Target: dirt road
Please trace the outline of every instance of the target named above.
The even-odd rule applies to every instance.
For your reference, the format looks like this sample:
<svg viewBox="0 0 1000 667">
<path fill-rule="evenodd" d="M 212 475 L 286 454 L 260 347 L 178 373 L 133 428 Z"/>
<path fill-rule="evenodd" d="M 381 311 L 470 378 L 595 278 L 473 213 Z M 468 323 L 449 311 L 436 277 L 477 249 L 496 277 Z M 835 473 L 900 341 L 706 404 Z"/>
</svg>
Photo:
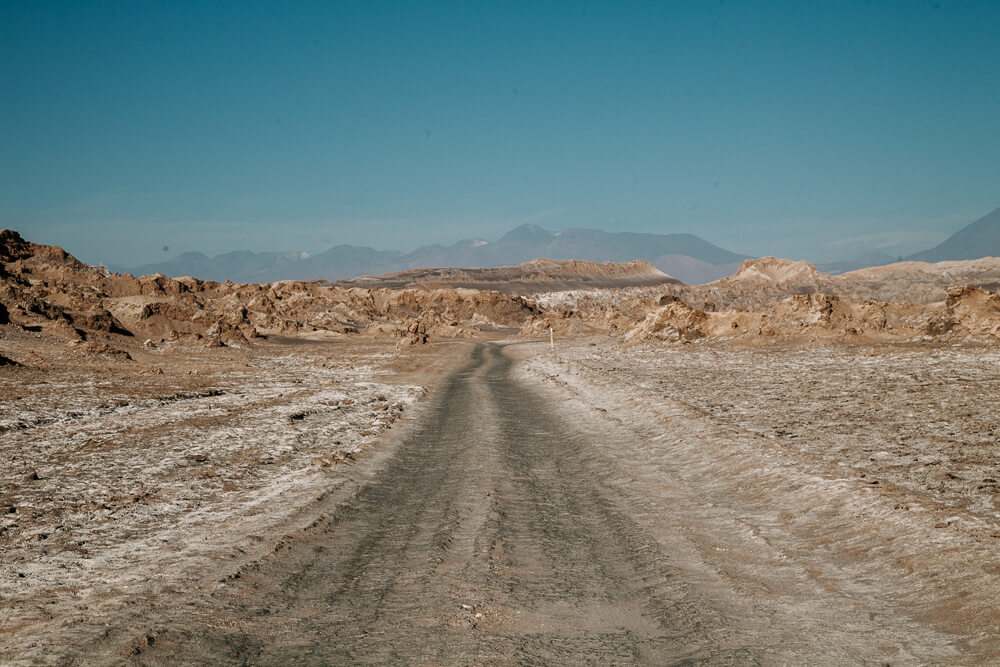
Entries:
<svg viewBox="0 0 1000 667">
<path fill-rule="evenodd" d="M 551 391 L 515 372 L 515 356 L 501 344 L 476 345 L 466 365 L 442 383 L 426 412 L 367 485 L 301 535 L 284 542 L 274 554 L 245 568 L 136 644 L 136 661 L 153 663 L 278 664 L 404 663 L 408 664 L 668 664 L 702 662 L 714 664 L 887 662 L 900 664 L 960 658 L 947 635 L 897 609 L 891 581 L 864 581 L 851 588 L 837 578 L 839 554 L 814 552 L 801 562 L 788 563 L 788 553 L 727 527 L 716 504 L 726 499 L 686 484 L 682 475 L 660 474 L 617 451 L 648 451 L 656 444 L 644 441 L 604 409 L 583 417 L 552 400 Z M 706 424 L 680 423 L 666 428 L 699 428 Z M 871 589 L 886 592 L 886 599 L 870 596 Z"/>
</svg>

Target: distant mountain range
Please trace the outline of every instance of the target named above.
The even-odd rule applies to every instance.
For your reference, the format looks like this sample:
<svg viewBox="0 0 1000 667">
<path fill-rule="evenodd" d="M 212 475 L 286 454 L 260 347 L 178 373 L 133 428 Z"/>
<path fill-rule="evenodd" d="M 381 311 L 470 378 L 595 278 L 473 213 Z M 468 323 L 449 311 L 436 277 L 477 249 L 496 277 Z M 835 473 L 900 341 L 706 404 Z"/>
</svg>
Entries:
<svg viewBox="0 0 1000 667">
<path fill-rule="evenodd" d="M 210 257 L 198 252 L 186 252 L 168 261 L 129 269 L 135 275 L 161 273 L 173 277 L 187 275 L 206 280 L 262 283 L 288 279 L 302 280 L 323 279 L 331 281 L 429 267 L 487 268 L 516 265 L 538 258 L 586 260 L 596 262 L 626 262 L 638 259 L 646 260 L 662 271 L 689 284 L 708 282 L 733 273 L 741 261 L 749 257 L 725 250 L 691 234 L 613 233 L 596 230 L 570 228 L 560 232 L 553 232 L 536 225 L 526 224 L 513 229 L 497 241 L 466 240 L 451 246 L 431 245 L 406 253 L 339 244 L 320 254 L 237 251 Z"/>
<path fill-rule="evenodd" d="M 900 261 L 920 261 L 932 263 L 944 261 L 969 260 L 985 257 L 1000 257 L 1000 208 L 959 230 L 939 245 L 931 249 L 904 257 L 894 257 L 881 252 L 871 252 L 854 260 L 833 262 L 815 265 L 822 273 L 837 274 L 865 268 L 887 265 Z"/>
<path fill-rule="evenodd" d="M 553 232 L 536 225 L 526 224 L 513 229 L 497 241 L 465 240 L 451 246 L 431 245 L 406 253 L 340 244 L 320 254 L 237 251 L 210 257 L 198 252 L 186 252 L 168 261 L 132 268 L 110 267 L 136 275 L 162 273 L 173 277 L 187 275 L 207 280 L 263 283 L 286 279 L 303 280 L 323 279 L 333 281 L 425 268 L 491 268 L 517 265 L 537 258 L 586 260 L 596 262 L 627 262 L 639 259 L 648 261 L 659 270 L 688 284 L 702 284 L 733 274 L 747 256 L 725 250 L 691 234 L 613 233 L 596 230 L 571 228 L 560 232 Z M 1000 208 L 965 227 L 934 248 L 905 258 L 909 260 L 932 262 L 1000 256 Z M 834 274 L 893 263 L 900 258 L 874 251 L 857 259 L 816 265 L 821 272 Z"/>
</svg>

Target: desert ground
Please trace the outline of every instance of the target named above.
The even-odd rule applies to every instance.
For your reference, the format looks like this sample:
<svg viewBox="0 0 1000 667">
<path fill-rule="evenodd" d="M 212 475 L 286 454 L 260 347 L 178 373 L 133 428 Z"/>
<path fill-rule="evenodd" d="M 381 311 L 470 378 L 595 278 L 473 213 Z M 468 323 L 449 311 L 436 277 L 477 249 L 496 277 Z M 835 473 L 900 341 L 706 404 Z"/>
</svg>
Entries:
<svg viewBox="0 0 1000 667">
<path fill-rule="evenodd" d="M 1000 260 L 887 267 L 832 278 L 803 263 L 769 259 L 747 262 L 734 277 L 699 287 L 654 277 L 647 266 L 602 269 L 567 264 L 474 277 L 492 290 L 449 285 L 439 273 L 430 285 L 222 284 L 160 276 L 120 277 L 4 231 L 0 253 L 0 662 L 6 664 L 995 664 L 1000 656 L 1000 423 L 992 400 L 1000 389 Z"/>
</svg>

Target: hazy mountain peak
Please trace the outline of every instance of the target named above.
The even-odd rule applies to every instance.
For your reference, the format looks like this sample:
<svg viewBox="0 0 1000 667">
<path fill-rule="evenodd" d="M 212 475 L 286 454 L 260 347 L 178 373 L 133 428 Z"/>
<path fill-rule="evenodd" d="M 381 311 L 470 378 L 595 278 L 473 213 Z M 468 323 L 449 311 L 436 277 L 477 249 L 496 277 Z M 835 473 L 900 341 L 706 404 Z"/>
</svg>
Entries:
<svg viewBox="0 0 1000 667">
<path fill-rule="evenodd" d="M 203 253 L 196 251 L 188 251 L 174 257 L 171 261 L 201 262 L 206 262 L 211 261 L 209 257 Z"/>
<path fill-rule="evenodd" d="M 540 226 L 528 223 L 519 226 L 511 230 L 500 239 L 499 242 L 527 242 L 538 243 L 547 241 L 552 239 L 555 235 L 551 232 L 545 229 Z"/>
<path fill-rule="evenodd" d="M 974 259 L 990 256 L 1000 256 L 1000 207 L 987 215 L 959 230 L 939 245 L 926 251 L 909 256 L 908 260 L 933 262 Z"/>
</svg>

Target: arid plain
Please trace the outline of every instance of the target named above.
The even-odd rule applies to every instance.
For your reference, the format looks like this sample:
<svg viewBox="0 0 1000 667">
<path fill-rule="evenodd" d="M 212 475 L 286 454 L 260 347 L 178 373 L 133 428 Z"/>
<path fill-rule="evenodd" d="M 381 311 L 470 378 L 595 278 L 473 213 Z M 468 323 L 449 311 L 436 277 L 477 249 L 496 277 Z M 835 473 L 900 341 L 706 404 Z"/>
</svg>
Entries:
<svg viewBox="0 0 1000 667">
<path fill-rule="evenodd" d="M 0 662 L 15 664 L 171 663 L 256 664 L 386 662 L 429 664 L 614 663 L 800 664 L 804 663 L 991 664 L 1000 654 L 1000 422 L 994 407 L 1000 381 L 1000 260 L 901 264 L 830 276 L 805 263 L 768 258 L 746 261 L 735 275 L 706 285 L 686 286 L 642 262 L 614 265 L 542 260 L 500 270 L 412 272 L 352 284 L 286 282 L 256 285 L 117 275 L 3 231 L 0 247 Z"/>
</svg>

